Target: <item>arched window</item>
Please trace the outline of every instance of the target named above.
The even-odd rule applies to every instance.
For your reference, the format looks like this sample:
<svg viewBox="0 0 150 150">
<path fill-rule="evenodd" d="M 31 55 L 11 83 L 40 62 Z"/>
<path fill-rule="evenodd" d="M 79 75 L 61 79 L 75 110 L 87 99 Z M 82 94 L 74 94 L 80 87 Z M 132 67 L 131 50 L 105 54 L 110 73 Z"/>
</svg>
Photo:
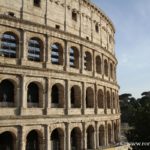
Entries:
<svg viewBox="0 0 150 150">
<path fill-rule="evenodd" d="M 117 108 L 116 107 L 115 96 L 114 92 L 112 95 L 113 103 L 113 109 Z"/>
<path fill-rule="evenodd" d="M 98 102 L 98 108 L 104 108 L 104 98 L 103 91 L 102 90 L 98 90 L 98 98 L 97 96 Z"/>
<path fill-rule="evenodd" d="M 86 90 L 86 107 L 89 108 L 94 108 L 94 93 L 92 88 L 90 87 L 89 86 Z"/>
<path fill-rule="evenodd" d="M 53 129 L 51 136 L 51 150 L 64 150 L 64 134 L 62 130 L 63 129 L 58 128 L 54 130 Z"/>
<path fill-rule="evenodd" d="M 109 91 L 107 91 L 107 108 L 110 109 L 111 108 L 111 104 L 110 95 Z"/>
<path fill-rule="evenodd" d="M 16 145 L 15 140 L 13 136 L 10 132 L 6 131 L 7 132 L 2 132 L 4 133 L 0 134 L 0 150 L 16 150 L 15 145 L 15 143 Z"/>
<path fill-rule="evenodd" d="M 63 65 L 63 49 L 61 45 L 62 44 L 57 43 L 55 43 L 51 45 L 51 62 L 52 64 Z"/>
<path fill-rule="evenodd" d="M 104 126 L 102 124 L 99 128 L 99 146 L 104 146 L 105 144 L 105 133 Z"/>
<path fill-rule="evenodd" d="M 42 61 L 42 47 L 43 47 L 42 43 L 40 39 L 33 37 L 35 38 L 31 38 L 28 43 L 28 60 L 38 62 Z"/>
<path fill-rule="evenodd" d="M 37 84 L 33 82 L 28 85 L 27 96 L 28 107 L 39 107 L 39 88 Z"/>
<path fill-rule="evenodd" d="M 99 32 L 99 26 L 97 22 L 95 25 L 95 30 L 98 34 Z"/>
<path fill-rule="evenodd" d="M 101 74 L 102 70 L 101 69 L 101 60 L 100 56 L 96 56 L 96 72 L 99 74 Z"/>
<path fill-rule="evenodd" d="M 111 62 L 110 65 L 110 77 L 113 78 L 113 66 Z"/>
<path fill-rule="evenodd" d="M 77 127 L 75 127 L 71 132 L 71 137 L 70 135 L 71 139 L 70 138 L 71 142 L 71 150 L 81 150 L 81 139 L 82 141 L 81 136 L 81 130 Z"/>
<path fill-rule="evenodd" d="M 74 8 L 74 10 L 72 10 L 72 20 L 76 21 L 77 23 L 77 12 Z"/>
<path fill-rule="evenodd" d="M 40 150 L 40 141 L 41 143 L 40 138 L 36 130 L 33 130 L 29 133 L 28 133 L 26 141 L 26 150 Z"/>
<path fill-rule="evenodd" d="M 107 60 L 104 60 L 104 72 L 105 76 L 108 76 L 108 64 Z"/>
<path fill-rule="evenodd" d="M 80 108 L 81 106 L 81 91 L 79 86 L 76 85 L 71 88 L 71 92 L 70 97 L 71 95 L 70 99 L 71 97 L 71 107 L 76 108 Z"/>
<path fill-rule="evenodd" d="M 77 68 L 79 68 L 79 52 L 77 48 L 75 47 L 71 47 L 70 50 L 70 67 Z"/>
<path fill-rule="evenodd" d="M 88 53 L 86 50 L 84 58 L 84 69 L 88 71 L 92 71 L 92 57 L 89 51 Z"/>
<path fill-rule="evenodd" d="M 108 124 L 108 143 L 111 144 L 112 140 L 111 142 L 111 138 L 112 132 L 111 134 L 112 131 L 111 126 L 112 125 Z"/>
<path fill-rule="evenodd" d="M 2 35 L 1 40 L 1 45 L 0 52 L 0 56 L 2 56 L 10 58 L 15 58 L 17 57 L 18 49 L 18 40 L 17 36 L 13 33 L 9 32 L 6 32 Z"/>
<path fill-rule="evenodd" d="M 51 96 L 52 106 L 53 107 L 63 108 L 64 104 L 64 87 L 60 84 L 56 83 L 58 84 L 53 85 L 52 88 Z"/>
<path fill-rule="evenodd" d="M 90 125 L 87 129 L 86 133 L 87 131 L 87 149 L 93 149 L 94 147 L 94 129 L 92 125 Z"/>
<path fill-rule="evenodd" d="M 14 85 L 8 80 L 3 80 L 0 84 L 0 100 L 1 106 L 5 106 L 4 107 L 6 106 L 9 107 L 10 105 L 10 107 L 14 105 Z"/>
</svg>

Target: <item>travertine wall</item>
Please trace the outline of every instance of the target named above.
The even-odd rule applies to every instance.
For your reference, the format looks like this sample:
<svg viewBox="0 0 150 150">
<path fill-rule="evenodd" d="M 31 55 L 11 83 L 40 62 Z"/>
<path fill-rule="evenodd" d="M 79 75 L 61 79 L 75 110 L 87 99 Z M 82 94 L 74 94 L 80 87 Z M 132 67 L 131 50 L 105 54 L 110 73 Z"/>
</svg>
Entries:
<svg viewBox="0 0 150 150">
<path fill-rule="evenodd" d="M 114 54 L 114 28 L 110 20 L 98 9 L 88 1 L 79 0 L 63 0 L 59 1 L 53 0 L 42 0 L 39 7 L 34 6 L 32 0 L 14 1 L 6 0 L 0 3 L 0 36 L 7 32 L 12 33 L 17 37 L 18 41 L 17 43 L 16 58 L 10 58 L 0 55 L 0 83 L 5 80 L 13 82 L 15 94 L 13 107 L 0 107 L 0 134 L 8 131 L 12 133 L 15 140 L 14 144 L 15 150 L 25 150 L 26 144 L 26 137 L 30 131 L 35 130 L 39 133 L 40 139 L 40 150 L 52 150 L 50 137 L 54 129 L 61 129 L 63 134 L 64 139 L 61 146 L 61 150 L 71 150 L 71 143 L 70 139 L 72 130 L 76 128 L 81 132 L 80 149 L 87 149 L 87 131 L 88 127 L 92 127 L 94 129 L 93 134 L 93 149 L 97 149 L 101 147 L 99 142 L 100 140 L 100 126 L 103 125 L 104 129 L 104 142 L 102 146 L 106 147 L 114 145 L 119 141 L 120 127 L 120 117 L 118 93 L 118 87 L 116 79 L 116 69 L 117 61 Z M 36 62 L 28 60 L 28 42 L 33 36 L 41 40 L 42 48 L 41 62 Z M 27 100 L 27 94 L 28 86 L 32 81 L 38 85 L 40 94 L 39 103 L 38 107 L 29 107 Z M 62 65 L 51 64 L 51 44 L 58 42 L 62 47 L 63 51 L 62 55 L 63 59 Z M 52 88 L 54 84 L 59 84 L 63 89 L 64 98 L 60 108 L 53 106 L 51 96 Z M 75 108 L 71 106 L 70 92 L 72 86 L 77 86 L 80 90 L 81 94 L 79 107 Z M 70 67 L 70 47 L 76 47 L 79 53 L 78 60 L 79 65 L 78 68 Z M 94 105 L 90 108 L 86 108 L 86 91 L 89 87 L 93 90 L 93 95 L 91 100 Z M 89 52 L 91 56 L 91 71 L 85 70 L 84 65 L 85 52 Z M 77 21 L 72 20 L 72 10 L 77 11 Z M 103 93 L 103 98 L 99 99 L 98 93 L 100 89 Z M 98 55 L 101 59 L 101 63 L 96 63 L 96 58 Z M 95 26 L 98 22 L 99 32 L 95 32 Z M 102 101 L 103 105 L 102 109 L 98 106 L 99 101 Z M 102 72 L 98 73 L 96 69 L 99 66 Z M 60 30 L 55 28 L 56 24 L 60 26 Z M 14 12 L 14 16 L 10 16 L 9 12 Z M 108 65 L 106 68 L 104 64 L 105 60 Z M 108 101 L 108 92 L 111 98 Z M 107 129 L 110 125 L 111 130 Z M 110 107 L 108 107 L 108 102 L 110 103 Z M 109 73 L 106 75 L 105 70 Z"/>
</svg>

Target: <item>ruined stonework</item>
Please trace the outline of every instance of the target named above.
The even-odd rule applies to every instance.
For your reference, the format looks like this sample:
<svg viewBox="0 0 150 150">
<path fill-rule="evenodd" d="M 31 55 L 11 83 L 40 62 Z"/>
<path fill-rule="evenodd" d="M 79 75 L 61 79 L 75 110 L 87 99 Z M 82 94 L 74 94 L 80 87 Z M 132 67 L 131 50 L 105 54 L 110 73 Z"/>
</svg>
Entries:
<svg viewBox="0 0 150 150">
<path fill-rule="evenodd" d="M 0 3 L 0 96 L 0 149 L 5 150 L 6 146 L 13 150 L 86 150 L 103 149 L 116 146 L 119 141 L 120 127 L 120 115 L 118 93 L 119 87 L 116 80 L 116 69 L 117 61 L 115 56 L 114 47 L 115 43 L 114 38 L 115 29 L 110 19 L 104 13 L 88 0 L 1 0 Z"/>
</svg>

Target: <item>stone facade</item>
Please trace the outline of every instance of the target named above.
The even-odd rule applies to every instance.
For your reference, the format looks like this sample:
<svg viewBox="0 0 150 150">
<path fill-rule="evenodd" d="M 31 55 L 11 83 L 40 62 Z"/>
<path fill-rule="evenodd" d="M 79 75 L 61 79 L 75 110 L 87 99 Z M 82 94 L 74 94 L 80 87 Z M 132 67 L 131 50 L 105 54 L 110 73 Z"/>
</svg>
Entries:
<svg viewBox="0 0 150 150">
<path fill-rule="evenodd" d="M 103 149 L 117 145 L 120 136 L 120 116 L 118 92 L 119 87 L 116 80 L 116 69 L 117 61 L 115 57 L 114 46 L 115 43 L 114 38 L 115 29 L 111 21 L 104 13 L 88 0 L 12 0 L 14 1 L 6 0 L 0 2 L 0 38 L 1 36 L 0 63 L 0 148 L 6 149 L 7 145 L 13 150 L 30 150 L 30 146 L 36 150 L 76 150 L 99 149 Z M 2 142 L 9 138 L 9 143 Z"/>
</svg>

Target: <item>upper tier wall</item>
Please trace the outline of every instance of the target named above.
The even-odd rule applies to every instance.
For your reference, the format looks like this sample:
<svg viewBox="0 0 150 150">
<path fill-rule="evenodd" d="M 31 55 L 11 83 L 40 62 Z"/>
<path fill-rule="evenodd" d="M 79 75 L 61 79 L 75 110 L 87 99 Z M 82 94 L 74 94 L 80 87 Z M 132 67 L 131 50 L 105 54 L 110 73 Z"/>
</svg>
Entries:
<svg viewBox="0 0 150 150">
<path fill-rule="evenodd" d="M 40 4 L 39 6 L 35 6 L 33 0 L 16 0 L 14 1 L 6 0 L 1 2 L 0 3 L 0 14 L 5 14 L 25 20 L 32 21 L 39 24 L 50 26 L 55 28 L 59 28 L 59 30 L 62 30 L 81 37 L 93 42 L 94 43 L 98 44 L 107 50 L 114 54 L 114 44 L 115 46 L 114 36 L 115 30 L 110 19 L 99 9 L 97 7 L 87 0 L 41 0 Z M 76 13 L 73 20 L 72 12 Z"/>
</svg>

